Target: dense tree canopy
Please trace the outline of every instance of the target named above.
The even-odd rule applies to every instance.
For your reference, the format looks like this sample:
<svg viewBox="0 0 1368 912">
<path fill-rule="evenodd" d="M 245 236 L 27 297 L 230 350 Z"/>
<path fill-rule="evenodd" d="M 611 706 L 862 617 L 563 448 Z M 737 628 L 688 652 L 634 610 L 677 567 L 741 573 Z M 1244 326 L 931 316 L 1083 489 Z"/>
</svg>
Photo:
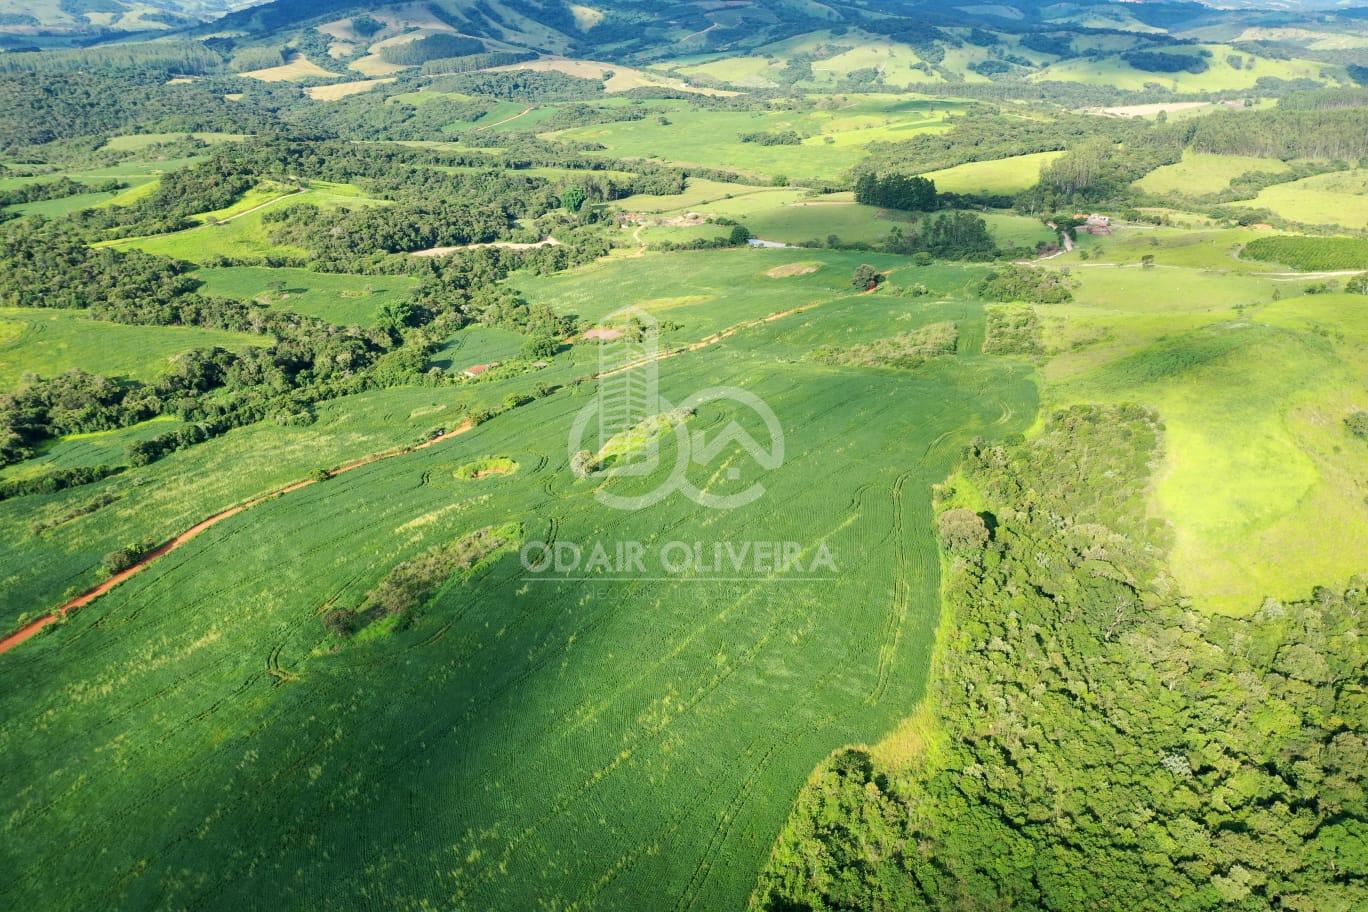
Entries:
<svg viewBox="0 0 1368 912">
<path fill-rule="evenodd" d="M 982 447 L 971 454 L 962 482 L 943 492 L 942 543 L 948 562 L 949 621 L 938 646 L 931 700 L 937 748 L 896 767 L 865 749 L 843 749 L 821 768 L 800 798 L 753 900 L 763 910 L 1004 908 L 1058 910 L 1354 909 L 1368 903 L 1368 814 L 1363 783 L 1368 767 L 1368 715 L 1363 684 L 1368 656 L 1361 630 L 1368 601 L 1362 585 L 1291 605 L 1270 601 L 1248 619 L 1203 616 L 1186 606 L 1163 564 L 1164 533 L 1147 514 L 1144 495 L 1163 429 L 1141 410 L 1079 407 L 1056 415 L 1031 444 Z M 986 536 L 968 517 L 988 517 Z"/>
</svg>

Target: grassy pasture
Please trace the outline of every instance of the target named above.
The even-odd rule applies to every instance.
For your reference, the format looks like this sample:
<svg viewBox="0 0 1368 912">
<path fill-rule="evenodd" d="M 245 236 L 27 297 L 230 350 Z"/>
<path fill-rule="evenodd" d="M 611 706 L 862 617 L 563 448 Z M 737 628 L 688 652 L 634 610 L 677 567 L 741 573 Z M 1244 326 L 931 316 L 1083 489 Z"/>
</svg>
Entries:
<svg viewBox="0 0 1368 912">
<path fill-rule="evenodd" d="M 1175 330 L 1202 326 L 1236 316 L 1236 308 L 1254 306 L 1271 300 L 1278 284 L 1266 278 L 1163 265 L 1166 253 L 1156 254 L 1161 265 L 1149 271 L 1132 264 L 1075 264 L 1072 268 L 1074 303 L 1041 309 L 1041 315 L 1059 334 L 1052 340 L 1059 353 L 1045 368 L 1046 380 L 1063 381 L 1094 370 L 1101 365 L 1134 353 Z"/>
<path fill-rule="evenodd" d="M 211 144 L 243 140 L 247 138 L 244 134 L 216 132 L 192 132 L 188 133 L 155 133 L 125 134 L 110 137 L 101 149 L 111 151 L 138 151 L 154 145 L 192 138 Z"/>
<path fill-rule="evenodd" d="M 302 54 L 294 54 L 289 60 L 278 66 L 240 73 L 241 77 L 252 78 L 267 82 L 282 82 L 303 80 L 312 78 L 329 79 L 336 78 L 336 74 L 314 63 Z"/>
<path fill-rule="evenodd" d="M 420 107 L 431 102 L 439 100 L 446 100 L 454 102 L 469 101 L 475 97 L 465 93 L 437 91 L 429 88 L 424 88 L 413 91 L 391 95 L 388 100 L 392 103 L 401 103 L 416 107 Z"/>
<path fill-rule="evenodd" d="M 892 86 L 901 86 L 916 82 L 939 82 L 943 78 L 934 72 L 929 74 L 916 66 L 924 61 L 907 45 L 883 37 L 855 32 L 845 36 L 828 40 L 837 45 L 851 49 L 835 56 L 814 62 L 812 66 L 814 85 L 834 84 L 856 70 L 876 68 L 882 73 L 885 83 Z M 812 37 L 805 37 L 797 40 L 802 43 L 784 42 L 789 52 L 809 50 L 820 42 Z"/>
<path fill-rule="evenodd" d="M 722 201 L 734 198 L 777 195 L 778 199 L 790 200 L 800 198 L 804 195 L 803 191 L 791 189 L 743 185 L 714 181 L 703 178 L 692 177 L 687 179 L 685 190 L 681 195 L 634 195 L 616 203 L 625 209 L 631 211 L 652 213 L 681 211 L 700 208 L 709 203 L 721 205 Z"/>
<path fill-rule="evenodd" d="M 44 200 L 4 207 L 5 211 L 26 216 L 39 216 L 47 218 L 57 218 L 84 209 L 94 207 L 111 202 L 121 195 L 121 191 L 84 193 L 56 199 Z"/>
<path fill-rule="evenodd" d="M 1034 247 L 1038 242 L 1057 243 L 1057 235 L 1038 219 L 1004 211 L 979 213 L 983 217 L 998 244 L 1002 246 L 1014 246 Z"/>
<path fill-rule="evenodd" d="M 760 237 L 790 243 L 796 243 L 815 239 L 825 241 L 829 234 L 834 234 L 844 241 L 876 244 L 884 241 L 893 227 L 899 226 L 907 229 L 922 218 L 921 214 L 900 212 L 833 200 L 808 203 L 798 202 L 778 208 L 759 209 L 743 220 Z M 980 213 L 997 241 L 1004 246 L 1017 245 L 1033 246 L 1037 240 L 1051 240 L 1051 232 L 1037 220 L 1008 213 Z"/>
<path fill-rule="evenodd" d="M 1361 472 L 1366 457 L 1360 448 L 1348 448 L 1342 420 L 1360 387 L 1356 383 L 1365 363 L 1361 341 L 1348 367 L 1333 346 L 1307 327 L 1300 332 L 1256 320 L 1223 322 L 1164 341 L 1102 371 L 1087 384 L 1087 394 L 1141 400 L 1155 405 L 1166 420 L 1168 446 L 1165 465 L 1155 492 L 1156 503 L 1175 528 L 1172 568 L 1185 589 L 1209 610 L 1243 613 L 1255 609 L 1265 595 L 1280 598 L 1304 597 L 1315 584 L 1342 584 L 1362 568 L 1358 555 L 1343 547 L 1345 536 L 1368 521 Z M 1323 317 L 1363 321 L 1361 301 L 1339 301 L 1341 310 Z M 1270 307 L 1281 323 L 1288 307 Z"/>
<path fill-rule="evenodd" d="M 146 381 L 161 375 L 172 357 L 194 348 L 216 346 L 236 350 L 265 343 L 259 336 L 191 327 L 136 326 L 92 320 L 81 311 L 27 308 L 0 308 L 0 391 L 16 388 L 26 373 L 50 376 L 78 368 L 93 373 Z"/>
<path fill-rule="evenodd" d="M 194 275 L 206 284 L 201 290 L 206 294 L 246 300 L 263 300 L 275 308 L 318 317 L 339 325 L 371 325 L 384 304 L 406 300 L 416 281 L 406 276 L 367 276 L 313 272 L 305 269 L 253 267 L 217 267 L 198 270 Z M 281 283 L 285 286 L 283 295 L 278 289 Z"/>
<path fill-rule="evenodd" d="M 107 200 L 100 204 L 104 206 L 119 206 L 132 205 L 139 200 L 156 192 L 160 182 L 158 178 L 153 178 L 134 185 L 112 196 Z"/>
<path fill-rule="evenodd" d="M 273 181 L 268 180 L 250 189 L 231 204 L 220 209 L 198 214 L 192 218 L 202 224 L 213 220 L 222 221 L 228 220 L 282 199 L 296 192 L 295 188 Z"/>
<path fill-rule="evenodd" d="M 752 56 L 725 57 L 676 68 L 676 72 L 687 77 L 704 77 L 744 88 L 758 88 L 773 87 L 775 83 L 773 78 L 776 74 L 772 62 L 762 57 Z"/>
<path fill-rule="evenodd" d="M 824 243 L 834 234 L 843 242 L 882 243 L 895 226 L 907 227 L 911 220 L 919 220 L 921 215 L 880 209 L 855 203 L 850 192 L 814 196 L 797 189 L 751 188 L 691 179 L 685 193 L 679 196 L 631 197 L 618 204 L 628 211 L 671 215 L 692 211 L 708 216 L 723 216 L 741 222 L 761 239 L 793 244 L 817 241 Z M 1001 245 L 1033 246 L 1038 240 L 1050 240 L 1053 234 L 1038 220 L 1005 212 L 980 213 Z M 654 230 L 649 228 L 642 233 L 649 241 Z"/>
<path fill-rule="evenodd" d="M 1110 237 L 1079 236 L 1080 246 L 1089 250 L 1094 262 L 1103 261 L 1115 264 L 1138 265 L 1144 255 L 1153 255 L 1160 267 L 1183 267 L 1224 272 L 1255 273 L 1271 271 L 1267 265 L 1239 259 L 1242 246 L 1255 239 L 1272 236 L 1267 230 L 1251 228 L 1222 228 L 1212 227 L 1190 228 L 1120 225 Z M 1061 257 L 1061 263 L 1078 264 L 1078 255 Z"/>
<path fill-rule="evenodd" d="M 1144 192 L 1162 195 L 1171 194 L 1194 196 L 1217 193 L 1229 188 L 1231 179 L 1252 172 L 1264 172 L 1279 173 L 1286 172 L 1290 166 L 1280 160 L 1241 156 L 1189 152 L 1185 151 L 1183 161 L 1155 169 L 1135 183 Z"/>
<path fill-rule="evenodd" d="M 969 163 L 923 174 L 936 183 L 937 189 L 944 192 L 967 193 L 1012 194 L 1028 189 L 1037 183 L 1041 169 L 1065 153 L 1059 152 L 1044 152 L 995 160 Z"/>
<path fill-rule="evenodd" d="M 612 93 L 625 92 L 636 88 L 663 87 L 709 95 L 732 95 L 736 93 L 713 89 L 692 87 L 679 79 L 619 64 L 560 58 L 545 58 L 527 62 L 492 68 L 494 72 L 526 70 L 544 72 L 559 72 L 568 75 L 587 79 L 604 80 L 605 91 Z"/>
<path fill-rule="evenodd" d="M 732 229 L 727 226 L 712 224 L 705 224 L 696 226 L 660 226 L 643 228 L 640 233 L 641 239 L 649 245 L 663 243 L 685 244 L 695 241 L 711 241 L 727 237 Z"/>
<path fill-rule="evenodd" d="M 1358 230 L 1368 230 L 1368 205 L 1364 204 L 1368 189 L 1368 169 L 1355 169 L 1347 171 L 1328 173 L 1265 188 L 1252 200 L 1231 204 L 1235 206 L 1268 209 L 1285 219 L 1312 225 L 1329 225 Z"/>
<path fill-rule="evenodd" d="M 859 161 L 864 144 L 878 140 L 892 140 L 945 129 L 945 113 L 958 107 L 952 103 L 913 100 L 881 110 L 872 101 L 833 111 L 789 112 L 678 111 L 670 116 L 668 125 L 649 120 L 578 127 L 549 134 L 557 138 L 601 143 L 614 156 L 651 158 L 685 164 L 713 166 L 768 177 L 784 175 L 794 179 L 835 178 Z M 806 137 L 801 144 L 766 146 L 739 140 L 744 133 L 777 132 L 793 130 Z"/>
<path fill-rule="evenodd" d="M 111 165 L 98 168 L 74 168 L 39 174 L 11 174 L 0 178 L 0 190 L 13 189 L 35 183 L 43 183 L 66 177 L 82 183 L 92 184 L 114 179 L 127 184 L 129 188 L 122 191 L 89 193 L 53 200 L 46 200 L 6 207 L 7 211 L 23 215 L 39 215 L 51 218 L 59 217 L 84 208 L 126 204 L 153 190 L 160 175 L 199 162 L 199 157 L 183 157 L 172 159 L 130 159 Z M 229 134 L 203 134 L 207 136 Z M 182 134 L 165 134 L 170 137 Z"/>
<path fill-rule="evenodd" d="M 384 204 L 366 197 L 353 185 L 313 180 L 307 190 L 291 194 L 279 193 L 256 201 L 263 208 L 241 209 L 235 204 L 231 219 L 167 234 L 120 239 L 101 244 L 121 249 L 136 248 L 151 253 L 197 262 L 216 256 L 304 255 L 305 251 L 271 242 L 268 236 L 268 227 L 263 220 L 264 213 L 280 207 L 310 203 L 326 208 Z"/>
<path fill-rule="evenodd" d="M 823 29 L 757 47 L 747 55 L 677 61 L 675 68 L 680 75 L 708 78 L 747 88 L 772 88 L 784 82 L 784 72 L 789 62 L 800 55 L 812 55 L 824 58 L 811 61 L 812 78 L 798 84 L 807 87 L 831 87 L 860 70 L 877 70 L 882 78 L 880 85 L 898 87 L 914 83 L 943 82 L 946 78 L 937 68 L 930 68 L 909 44 L 858 30 L 847 31 L 839 36 Z M 974 46 L 947 49 L 938 68 L 950 71 L 967 82 L 987 82 L 987 78 L 968 68 L 972 64 L 988 58 L 987 50 Z M 823 46 L 840 50 L 834 54 L 815 54 Z"/>
<path fill-rule="evenodd" d="M 1040 81 L 1067 81 L 1110 86 L 1125 90 L 1141 91 L 1151 82 L 1178 93 L 1252 89 L 1260 77 L 1272 77 L 1286 80 L 1309 79 L 1326 83 L 1320 72 L 1327 67 L 1322 62 L 1295 58 L 1283 60 L 1251 55 L 1224 45 L 1201 45 L 1211 53 L 1206 71 L 1196 74 L 1187 72 L 1169 73 L 1151 72 L 1133 68 L 1119 56 L 1110 56 L 1097 59 L 1073 59 L 1061 61 L 1033 74 L 1029 78 Z M 1246 65 L 1236 70 L 1226 60 L 1232 53 L 1245 57 Z"/>
<path fill-rule="evenodd" d="M 837 235 L 842 241 L 877 243 L 887 238 L 890 231 L 899 222 L 884 210 L 851 202 L 827 201 L 797 201 L 789 205 L 760 208 L 741 219 L 753 232 L 762 238 L 788 243 L 796 243 L 817 240 L 825 242 L 829 235 Z"/>
<path fill-rule="evenodd" d="M 589 907 L 635 909 L 683 900 L 700 908 L 739 908 L 797 789 L 816 761 L 838 744 L 877 737 L 920 695 L 938 614 L 938 557 L 930 529 L 929 486 L 946 474 L 967 439 L 1019 431 L 1035 412 L 1034 392 L 1022 368 L 968 353 L 909 373 L 798 364 L 800 354 L 834 339 L 864 341 L 944 320 L 981 321 L 978 304 L 930 304 L 845 294 L 815 314 L 777 320 L 661 364 L 662 393 L 675 401 L 715 383 L 750 388 L 774 409 L 791 444 L 785 465 L 767 474 L 735 451 L 720 456 L 741 477 L 702 480 L 710 489 L 762 480 L 767 493 L 748 509 L 711 511 L 678 496 L 643 514 L 607 509 L 566 469 L 568 427 L 592 393 L 566 391 L 495 419 L 445 444 L 343 475 L 237 515 L 46 635 L 5 656 L 0 690 L 0 769 L 26 786 L 6 798 L 4 828 L 18 864 L 0 891 L 11 906 L 33 897 L 232 908 L 264 902 L 308 905 L 326 883 L 333 898 L 376 894 L 475 908 Z M 562 540 L 796 541 L 809 550 L 825 542 L 842 572 L 827 582 L 707 581 L 699 574 L 662 580 L 532 581 L 510 553 L 471 578 L 448 585 L 406 630 L 334 650 L 317 614 L 330 606 L 354 607 L 397 563 L 483 527 L 519 521 L 530 537 Z M 323 460 L 346 414 L 355 430 L 386 415 L 399 423 L 453 390 L 394 390 L 330 411 L 312 428 L 262 430 L 300 441 L 272 460 L 295 460 L 302 445 Z M 110 846 L 75 876 L 55 882 L 40 873 L 65 850 L 86 843 Z M 152 479 L 239 447 L 234 434 L 147 468 Z M 466 483 L 454 473 L 491 453 L 516 461 L 519 472 Z M 690 424 L 714 431 L 731 419 L 763 434 L 744 408 L 706 405 Z M 0 505 L 0 524 L 53 505 L 41 497 Z M 208 858 L 202 846 L 255 833 L 240 856 Z M 120 501 L 74 523 L 92 525 L 149 505 Z M 620 264 L 612 264 L 598 297 L 617 292 Z M 159 503 L 191 494 L 146 486 Z M 175 787 L 178 801 L 148 803 L 147 796 Z M 782 259 L 758 251 L 742 257 L 764 266 Z M 278 872 L 268 880 L 242 875 L 264 864 Z M 837 516 L 817 505 L 834 499 L 851 507 Z M 678 319 L 700 325 L 686 305 Z"/>
<path fill-rule="evenodd" d="M 1239 613 L 1255 610 L 1264 597 L 1305 597 L 1313 585 L 1343 583 L 1357 570 L 1358 556 L 1342 546 L 1348 531 L 1367 522 L 1362 476 L 1368 453 L 1348 439 L 1342 421 L 1361 399 L 1361 379 L 1368 364 L 1368 310 L 1361 295 L 1296 296 L 1298 284 L 1246 272 L 1172 265 L 1173 253 L 1200 253 L 1205 245 L 1169 246 L 1133 248 L 1154 251 L 1159 265 L 1150 270 L 1129 266 L 1083 264 L 1073 269 L 1075 302 L 1039 309 L 1051 354 L 1043 372 L 1051 402 L 1138 402 L 1158 410 L 1166 425 L 1166 458 L 1152 494 L 1156 511 L 1173 525 L 1174 543 L 1171 562 L 1181 586 L 1206 610 Z M 1229 257 L 1227 242 L 1242 232 L 1211 232 L 1219 255 Z"/>
</svg>

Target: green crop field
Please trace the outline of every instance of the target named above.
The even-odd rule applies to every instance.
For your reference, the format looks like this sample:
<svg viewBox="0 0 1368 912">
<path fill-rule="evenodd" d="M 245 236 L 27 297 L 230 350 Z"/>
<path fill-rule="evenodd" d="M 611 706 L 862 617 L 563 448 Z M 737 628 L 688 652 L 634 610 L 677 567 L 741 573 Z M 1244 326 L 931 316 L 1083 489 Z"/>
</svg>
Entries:
<svg viewBox="0 0 1368 912">
<path fill-rule="evenodd" d="M 530 300 L 547 302 L 557 310 L 593 323 L 629 305 L 645 310 L 663 323 L 678 324 L 677 328 L 661 327 L 664 344 L 703 338 L 738 323 L 848 295 L 852 270 L 864 262 L 891 273 L 897 281 L 922 281 L 943 297 L 958 293 L 968 279 L 982 275 L 982 267 L 937 266 L 913 267 L 906 258 L 874 253 L 789 249 L 692 252 L 614 260 L 566 274 L 522 279 L 516 285 Z M 786 265 L 818 261 L 824 267 L 806 274 L 784 275 Z"/>
<path fill-rule="evenodd" d="M 30 786 L 46 806 L 65 807 L 62 843 L 103 841 L 112 826 L 128 835 L 61 890 L 69 903 L 118 883 L 117 901 L 252 904 L 265 896 L 233 872 L 259 862 L 255 852 L 210 866 L 184 834 L 254 831 L 284 874 L 271 880 L 273 897 L 305 896 L 318 880 L 376 882 L 374 846 L 383 845 L 382 881 L 397 886 L 438 868 L 441 893 L 483 908 L 529 907 L 541 897 L 619 906 L 644 893 L 692 897 L 704 907 L 740 904 L 767 847 L 747 834 L 775 829 L 786 808 L 762 796 L 792 793 L 831 746 L 881 730 L 919 693 L 936 619 L 937 563 L 928 525 L 929 488 L 973 434 L 1001 435 L 1024 427 L 1034 413 L 1033 389 L 1020 368 L 968 352 L 913 374 L 804 365 L 797 357 L 834 339 L 861 341 L 952 317 L 973 334 L 980 307 L 855 297 L 848 290 L 825 303 L 822 317 L 782 319 L 662 366 L 663 393 L 677 398 L 701 384 L 743 384 L 769 401 L 789 434 L 809 442 L 766 481 L 766 505 L 720 517 L 683 500 L 638 518 L 596 504 L 592 486 L 566 477 L 563 438 L 586 398 L 566 393 L 510 413 L 440 447 L 379 463 L 270 502 L 222 524 L 168 562 L 74 617 L 61 633 L 17 651 L 0 673 L 27 679 L 27 701 L 5 688 L 4 764 L 45 727 L 35 719 L 59 692 L 86 692 L 63 709 L 85 743 L 80 766 L 55 761 L 49 777 Z M 773 585 L 689 580 L 582 583 L 531 580 L 510 555 L 439 596 L 407 631 L 334 650 L 315 613 L 323 606 L 353 603 L 397 562 L 454 533 L 516 521 L 528 539 L 590 540 L 611 522 L 617 536 L 700 535 L 825 543 L 845 566 L 837 579 Z M 186 797 L 173 808 L 137 810 L 111 781 L 134 770 L 142 777 L 176 776 Z M 478 483 L 456 479 L 458 468 L 494 452 L 528 468 Z M 387 729 L 428 744 L 397 788 Z M 142 839 L 155 833 L 165 846 L 144 873 L 126 876 Z M 297 762 L 314 773 L 265 786 L 251 771 Z M 859 508 L 848 520 L 811 509 L 815 497 L 848 499 Z M 40 825 L 50 839 L 55 818 L 21 813 L 6 825 L 16 837 Z M 651 796 L 701 776 L 709 784 L 680 804 Z M 781 258 L 759 251 L 735 256 L 753 277 Z M 605 806 L 634 808 L 611 829 L 595 824 Z M 175 663 L 138 660 L 151 637 Z M 327 755 L 350 753 L 349 773 L 333 778 Z M 19 852 L 37 863 L 44 841 L 21 838 Z M 670 310 L 690 326 L 709 326 L 686 305 Z M 420 794 L 427 812 L 416 828 L 406 810 Z M 165 691 L 155 707 L 132 698 L 149 687 Z M 663 855 L 645 850 L 664 841 L 695 849 Z M 243 767 L 205 763 L 226 752 L 245 759 Z M 188 662 L 201 670 L 192 686 L 175 680 Z M 621 276 L 599 271 L 599 288 L 621 289 Z M 158 728 L 158 750 L 130 734 Z M 817 496 L 812 479 L 846 479 Z M 705 424 L 728 417 L 714 406 L 697 416 Z M 737 724 L 775 706 L 762 727 Z M 313 719 L 284 728 L 259 719 Z M 11 888 L 22 896 L 37 886 L 21 878 Z M 323 855 L 309 848 L 316 838 L 335 848 Z M 103 617 L 107 636 L 86 636 Z M 80 725 L 88 712 L 107 724 Z M 530 427 L 546 444 L 529 446 Z"/>
<path fill-rule="evenodd" d="M 371 325 L 382 306 L 405 300 L 417 283 L 407 276 L 370 276 L 324 273 L 292 268 L 240 267 L 216 267 L 197 270 L 193 276 L 204 282 L 203 293 L 245 300 L 261 300 L 276 308 L 317 317 L 339 325 Z"/>
<path fill-rule="evenodd" d="M 150 439 L 181 427 L 182 423 L 170 415 L 156 418 L 124 428 L 64 436 L 44 447 L 38 455 L 16 466 L 10 466 L 0 469 L 0 480 L 36 477 L 53 470 L 106 465 L 126 465 L 128 461 L 125 450 L 131 443 Z"/>
<path fill-rule="evenodd" d="M 258 336 L 192 327 L 158 326 L 131 326 L 92 320 L 80 312 L 56 309 L 0 308 L 0 391 L 10 390 L 19 385 L 27 373 L 50 377 L 73 369 L 136 380 L 150 380 L 165 372 L 172 357 L 194 348 L 219 346 L 233 350 L 264 343 Z"/>
<path fill-rule="evenodd" d="M 27 568 L 23 573 L 7 573 L 0 581 L 0 603 L 6 610 L 0 626 L 11 627 L 18 616 L 56 605 L 66 595 L 99 582 L 102 556 L 141 537 L 163 542 L 214 513 L 304 478 L 317 469 L 328 468 L 416 442 L 434 430 L 455 428 L 472 404 L 493 401 L 499 390 L 491 383 L 487 391 L 403 389 L 364 393 L 320 405 L 316 423 L 306 427 L 285 427 L 269 422 L 233 431 L 204 445 L 175 453 L 135 472 L 56 494 L 6 502 L 0 517 L 4 529 L 3 566 Z M 62 467 L 122 462 L 122 448 L 139 437 L 175 428 L 159 420 L 113 433 L 76 435 L 55 443 L 39 457 Z M 107 497 L 118 506 L 80 513 L 81 506 Z M 52 526 L 39 538 L 29 532 L 34 523 Z M 24 464 L 9 468 L 5 477 L 23 476 Z"/>
<path fill-rule="evenodd" d="M 1368 106 L 1361 16 L 1329 3 L 941 5 L 862 0 L 355 1 L 24 0 L 0 18 L 0 489 L 0 910 L 380 910 L 474 912 L 1346 911 L 1368 907 L 1368 702 L 1368 587 Z"/>
<path fill-rule="evenodd" d="M 520 353 L 524 340 L 523 336 L 511 330 L 480 326 L 470 326 L 462 329 L 446 340 L 431 356 L 430 362 L 441 369 L 458 373 L 468 368 L 511 360 Z"/>
</svg>

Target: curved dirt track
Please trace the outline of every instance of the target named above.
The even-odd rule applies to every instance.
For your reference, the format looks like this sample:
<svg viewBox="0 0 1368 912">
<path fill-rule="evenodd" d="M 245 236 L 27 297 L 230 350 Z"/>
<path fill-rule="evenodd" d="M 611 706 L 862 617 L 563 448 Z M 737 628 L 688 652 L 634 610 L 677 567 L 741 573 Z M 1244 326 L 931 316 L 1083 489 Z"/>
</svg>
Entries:
<svg viewBox="0 0 1368 912">
<path fill-rule="evenodd" d="M 7 652 L 29 639 L 70 612 L 89 604 L 130 578 L 140 573 L 160 558 L 178 549 L 217 524 L 266 501 L 304 488 L 317 483 L 314 478 L 294 482 L 211 515 L 144 556 L 136 563 L 0 640 L 0 655 Z M 664 350 L 653 356 L 606 371 L 589 375 L 593 380 L 714 345 L 741 331 L 804 312 L 843 297 L 816 301 L 735 324 L 695 342 L 676 348 Z M 415 446 L 404 447 L 366 456 L 332 470 L 329 475 L 341 474 L 382 460 L 404 455 L 436 445 L 470 430 L 474 426 L 468 419 L 456 428 Z M 877 288 L 858 293 L 862 296 L 873 293 Z"/>
<path fill-rule="evenodd" d="M 240 503 L 207 517 L 144 556 L 131 566 L 111 576 L 96 586 L 66 602 L 53 611 L 25 625 L 13 633 L 0 640 L 0 654 L 7 652 L 29 639 L 70 612 L 86 606 L 130 578 L 140 573 L 162 557 L 178 549 L 219 523 L 267 501 L 316 484 L 318 480 L 310 478 L 292 483 Z M 470 430 L 474 426 L 467 421 L 458 427 L 415 446 L 401 448 L 367 456 L 343 465 L 331 471 L 330 476 L 354 470 L 376 462 L 428 448 Z"/>
</svg>

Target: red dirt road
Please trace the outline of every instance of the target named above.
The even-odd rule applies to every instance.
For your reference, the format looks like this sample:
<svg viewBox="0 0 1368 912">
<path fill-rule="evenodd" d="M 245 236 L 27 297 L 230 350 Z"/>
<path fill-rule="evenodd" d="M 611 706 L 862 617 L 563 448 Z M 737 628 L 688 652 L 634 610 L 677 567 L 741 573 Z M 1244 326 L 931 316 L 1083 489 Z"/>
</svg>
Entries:
<svg viewBox="0 0 1368 912">
<path fill-rule="evenodd" d="M 271 499 L 297 491 L 317 483 L 315 479 L 305 479 L 290 484 L 223 510 L 201 521 L 144 556 L 131 566 L 111 576 L 98 585 L 0 640 L 0 654 L 6 653 L 32 637 L 70 612 L 86 606 L 130 578 L 145 570 L 158 559 L 178 549 L 219 523 Z M 474 426 L 468 420 L 456 428 L 415 446 L 392 450 L 360 458 L 331 471 L 334 476 L 383 460 L 429 448 L 470 430 Z"/>
</svg>

